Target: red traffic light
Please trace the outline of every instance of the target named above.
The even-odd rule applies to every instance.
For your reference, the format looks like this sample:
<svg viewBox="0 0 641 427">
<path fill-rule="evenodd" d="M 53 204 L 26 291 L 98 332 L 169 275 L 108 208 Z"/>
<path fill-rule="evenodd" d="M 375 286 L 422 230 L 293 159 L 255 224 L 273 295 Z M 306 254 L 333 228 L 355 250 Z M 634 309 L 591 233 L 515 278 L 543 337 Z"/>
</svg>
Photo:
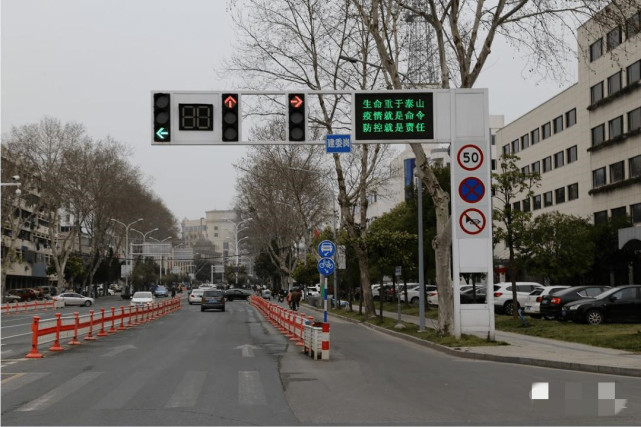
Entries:
<svg viewBox="0 0 641 427">
<path fill-rule="evenodd" d="M 303 104 L 304 101 L 303 100 L 299 95 L 292 95 L 292 97 L 289 101 L 291 105 L 295 108 L 300 108 Z"/>
</svg>

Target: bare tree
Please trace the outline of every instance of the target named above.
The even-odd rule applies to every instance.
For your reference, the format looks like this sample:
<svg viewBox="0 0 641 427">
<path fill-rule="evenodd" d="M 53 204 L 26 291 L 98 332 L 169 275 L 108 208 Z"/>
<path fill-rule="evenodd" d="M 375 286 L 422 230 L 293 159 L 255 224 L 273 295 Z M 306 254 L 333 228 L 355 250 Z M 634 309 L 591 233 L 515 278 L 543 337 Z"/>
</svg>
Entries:
<svg viewBox="0 0 641 427">
<path fill-rule="evenodd" d="M 452 85 L 464 88 L 473 88 L 491 52 L 496 37 L 504 37 L 507 41 L 524 50 L 524 55 L 532 61 L 533 68 L 543 69 L 549 75 L 557 77 L 563 73 L 563 60 L 573 49 L 568 44 L 566 35 L 573 33 L 580 22 L 593 15 L 608 2 L 597 0 L 580 0 L 572 3 L 560 0 L 478 0 L 474 2 L 455 0 L 440 1 L 432 0 L 352 0 L 376 44 L 377 52 L 386 77 L 392 89 L 402 89 L 404 85 L 401 77 L 399 56 L 396 44 L 396 28 L 391 24 L 402 8 L 425 20 L 433 29 L 437 47 L 440 72 L 440 87 L 449 89 Z M 442 189 L 428 165 L 425 152 L 420 144 L 410 144 L 416 158 L 417 172 L 427 188 L 436 206 L 437 218 L 437 235 L 432 243 L 436 256 L 436 279 L 439 290 L 439 329 L 442 334 L 453 334 L 453 304 L 451 288 L 450 266 L 451 228 L 449 214 L 449 195 Z M 638 10 L 638 0 L 617 0 L 603 21 L 611 23 L 614 16 L 620 21 L 626 15 L 620 11 Z"/>
<path fill-rule="evenodd" d="M 267 85 L 275 89 L 292 86 L 314 90 L 347 90 L 380 87 L 378 69 L 366 65 L 371 55 L 376 56 L 369 34 L 361 20 L 356 19 L 349 1 L 335 2 L 282 0 L 267 2 L 247 0 L 242 11 L 250 11 L 237 17 L 237 26 L 244 36 L 240 47 L 236 49 L 238 53 L 227 66 L 227 70 L 240 72 L 246 79 L 246 85 L 251 88 L 263 88 Z M 375 191 L 389 176 L 378 166 L 389 157 L 388 145 L 361 146 L 353 147 L 353 155 L 333 155 L 342 225 L 357 244 L 356 250 L 360 269 L 366 317 L 374 313 L 370 284 L 366 237 L 367 227 L 368 192 Z M 312 126 L 323 134 L 332 134 L 345 129 L 349 119 L 348 105 L 342 96 L 327 96 L 319 95 L 310 115 Z M 340 56 L 356 50 L 366 59 L 362 67 L 344 67 Z"/>
</svg>

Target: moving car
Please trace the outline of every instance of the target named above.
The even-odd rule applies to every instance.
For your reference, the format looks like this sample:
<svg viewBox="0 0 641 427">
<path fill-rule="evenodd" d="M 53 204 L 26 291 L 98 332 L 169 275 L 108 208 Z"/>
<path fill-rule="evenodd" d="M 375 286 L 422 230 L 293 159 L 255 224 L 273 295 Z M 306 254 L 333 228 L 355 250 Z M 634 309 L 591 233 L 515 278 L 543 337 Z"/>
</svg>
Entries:
<svg viewBox="0 0 641 427">
<path fill-rule="evenodd" d="M 9 293 L 10 294 L 5 295 L 4 302 L 13 303 L 22 301 L 22 299 L 20 296 Z"/>
<path fill-rule="evenodd" d="M 229 289 L 225 291 L 224 295 L 226 299 L 226 300 L 231 301 L 240 299 L 241 300 L 248 300 L 251 295 L 251 293 L 245 290 L 241 289 Z"/>
<path fill-rule="evenodd" d="M 494 285 L 494 304 L 495 310 L 503 312 L 508 315 L 513 315 L 513 290 L 511 282 L 500 282 Z M 543 285 L 535 282 L 516 282 L 517 294 L 517 308 L 524 306 L 526 300 L 529 294 L 536 289 L 543 288 Z"/>
<path fill-rule="evenodd" d="M 641 285 L 628 285 L 610 289 L 600 294 L 593 298 L 588 298 L 568 303 L 562 307 L 562 316 L 575 322 L 585 323 L 596 325 L 606 322 L 630 322 L 641 323 Z"/>
<path fill-rule="evenodd" d="M 188 298 L 188 302 L 190 305 L 193 304 L 200 304 L 202 299 L 203 291 L 204 293 L 205 289 L 199 288 L 198 289 L 194 289 L 189 293 Z"/>
<path fill-rule="evenodd" d="M 35 290 L 31 288 L 21 288 L 19 289 L 13 289 L 9 291 L 12 295 L 15 295 L 21 298 L 22 301 L 30 301 L 38 299 L 39 295 L 39 293 Z"/>
<path fill-rule="evenodd" d="M 153 295 L 151 291 L 139 291 L 134 293 L 131 299 L 130 306 L 140 307 L 144 307 L 144 306 L 153 304 L 155 300 Z"/>
<path fill-rule="evenodd" d="M 95 302 L 94 298 L 84 296 L 77 293 L 69 292 L 65 292 L 53 297 L 53 300 L 63 301 L 65 306 L 92 306 Z"/>
<path fill-rule="evenodd" d="M 169 295 L 167 288 L 164 286 L 157 286 L 155 290 L 154 291 L 154 296 L 157 297 L 168 297 Z"/>
<path fill-rule="evenodd" d="M 271 300 L 272 296 L 272 294 L 270 290 L 266 289 L 263 289 L 261 293 L 262 298 L 267 300 Z"/>
<path fill-rule="evenodd" d="M 611 288 L 609 286 L 591 285 L 586 285 L 584 286 L 576 286 L 557 292 L 556 294 L 543 296 L 540 303 L 540 312 L 543 317 L 552 318 L 559 320 L 563 320 L 561 309 L 567 303 L 591 297 L 594 297 Z"/>
<path fill-rule="evenodd" d="M 213 289 L 206 289 L 203 293 L 201 299 L 201 312 L 202 312 L 208 309 L 220 309 L 221 311 L 225 311 L 225 294 L 223 290 Z"/>
<path fill-rule="evenodd" d="M 545 287 L 536 289 L 529 294 L 524 304 L 524 313 L 534 318 L 541 318 L 540 309 L 540 303 L 543 297 L 547 295 L 552 295 L 562 290 L 569 288 L 569 286 L 547 286 Z"/>
</svg>

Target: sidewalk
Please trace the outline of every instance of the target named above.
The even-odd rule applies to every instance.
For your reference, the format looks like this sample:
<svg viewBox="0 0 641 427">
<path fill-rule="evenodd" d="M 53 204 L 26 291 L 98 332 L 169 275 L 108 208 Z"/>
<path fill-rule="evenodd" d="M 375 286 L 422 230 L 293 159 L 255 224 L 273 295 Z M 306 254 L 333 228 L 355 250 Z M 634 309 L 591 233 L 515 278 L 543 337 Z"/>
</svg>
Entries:
<svg viewBox="0 0 641 427">
<path fill-rule="evenodd" d="M 422 340 L 397 332 L 377 327 L 372 325 L 372 327 L 387 333 L 406 338 L 418 343 L 461 357 L 545 367 L 599 373 L 641 377 L 641 355 L 630 352 L 531 336 L 495 330 L 495 339 L 510 344 L 506 346 L 487 346 L 450 348 Z M 419 324 L 419 317 L 402 314 L 401 319 L 405 322 Z M 437 323 L 432 319 L 425 319 L 425 326 L 436 329 Z M 383 311 L 384 316 L 396 319 L 397 313 Z M 486 334 L 478 333 L 479 337 L 486 338 Z M 329 317 L 336 314 L 328 313 Z M 345 317 L 341 319 L 352 320 Z"/>
</svg>

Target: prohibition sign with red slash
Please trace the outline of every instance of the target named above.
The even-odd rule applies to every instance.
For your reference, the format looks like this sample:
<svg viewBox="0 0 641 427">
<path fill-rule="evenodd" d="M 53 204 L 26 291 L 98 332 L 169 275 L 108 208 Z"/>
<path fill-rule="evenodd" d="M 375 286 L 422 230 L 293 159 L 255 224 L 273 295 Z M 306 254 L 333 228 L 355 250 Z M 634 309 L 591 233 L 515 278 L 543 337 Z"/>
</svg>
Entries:
<svg viewBox="0 0 641 427">
<path fill-rule="evenodd" d="M 461 229 L 466 233 L 471 235 L 475 235 L 480 233 L 484 229 L 486 224 L 486 220 L 485 216 L 481 210 L 475 208 L 471 208 L 466 210 L 460 215 L 459 222 Z"/>
<path fill-rule="evenodd" d="M 457 161 L 460 167 L 467 171 L 473 171 L 479 168 L 483 163 L 484 158 L 482 150 L 478 146 L 471 144 L 467 144 L 460 148 L 457 154 Z"/>
</svg>

